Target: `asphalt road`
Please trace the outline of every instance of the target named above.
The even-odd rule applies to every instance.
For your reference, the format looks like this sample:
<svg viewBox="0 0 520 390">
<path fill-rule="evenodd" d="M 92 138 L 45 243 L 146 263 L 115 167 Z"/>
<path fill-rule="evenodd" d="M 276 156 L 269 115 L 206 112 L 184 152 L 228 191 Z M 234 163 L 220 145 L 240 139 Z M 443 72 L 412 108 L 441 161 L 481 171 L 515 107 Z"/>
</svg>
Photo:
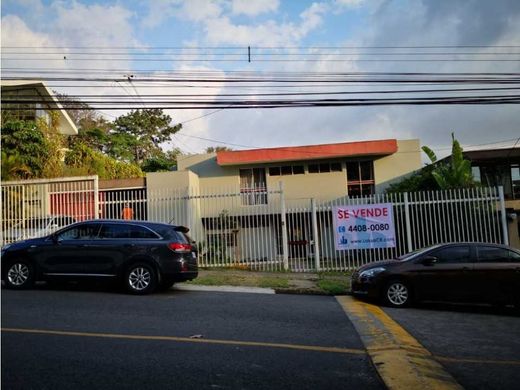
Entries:
<svg viewBox="0 0 520 390">
<path fill-rule="evenodd" d="M 416 308 L 402 309 L 396 309 L 386 308 L 385 311 L 433 354 L 443 358 L 439 361 L 453 377 L 466 389 L 506 390 L 507 389 L 520 389 L 520 316 L 513 309 L 505 308 L 499 309 L 488 306 L 476 306 L 437 304 L 422 304 Z"/>
<path fill-rule="evenodd" d="M 29 291 L 2 290 L 2 328 L 11 330 L 2 332 L 2 389 L 173 389 L 378 389 L 384 387 L 363 350 L 363 345 L 342 309 L 333 297 L 179 291 L 142 297 L 126 295 L 115 292 L 74 289 L 56 290 L 40 288 Z M 21 333 L 18 329 L 27 329 L 65 333 Z M 135 335 L 134 339 L 118 338 L 122 335 Z M 198 343 L 187 338 L 199 334 Z M 322 350 L 312 350 L 309 346 L 327 347 Z M 153 339 L 153 335 L 167 338 Z M 332 348 L 344 348 L 340 352 Z"/>
</svg>

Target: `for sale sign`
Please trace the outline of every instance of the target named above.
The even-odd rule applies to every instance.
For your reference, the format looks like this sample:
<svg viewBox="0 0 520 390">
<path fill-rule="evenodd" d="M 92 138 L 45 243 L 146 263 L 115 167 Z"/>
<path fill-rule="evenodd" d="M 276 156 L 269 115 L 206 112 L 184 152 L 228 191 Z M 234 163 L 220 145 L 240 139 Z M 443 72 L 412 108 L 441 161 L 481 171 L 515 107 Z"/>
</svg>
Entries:
<svg viewBox="0 0 520 390">
<path fill-rule="evenodd" d="M 382 248 L 396 247 L 396 242 L 393 215 L 393 208 L 391 203 L 380 204 L 341 206 L 333 207 L 333 214 L 335 245 L 336 250 L 359 249 Z"/>
</svg>

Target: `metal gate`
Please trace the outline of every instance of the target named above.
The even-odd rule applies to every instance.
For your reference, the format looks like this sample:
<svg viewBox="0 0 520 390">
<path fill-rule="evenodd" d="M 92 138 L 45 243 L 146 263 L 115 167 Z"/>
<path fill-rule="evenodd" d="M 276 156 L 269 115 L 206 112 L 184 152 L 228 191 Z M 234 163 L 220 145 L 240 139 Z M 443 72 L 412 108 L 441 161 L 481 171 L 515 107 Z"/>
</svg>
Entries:
<svg viewBox="0 0 520 390">
<path fill-rule="evenodd" d="M 123 219 L 122 209 L 129 208 L 133 219 L 155 221 L 187 226 L 200 248 L 200 265 L 204 267 L 233 267 L 266 271 L 285 270 L 296 272 L 321 271 L 345 271 L 373 261 L 396 257 L 413 250 L 438 243 L 472 241 L 498 243 L 507 243 L 507 226 L 502 188 L 481 188 L 394 194 L 384 194 L 355 198 L 343 197 L 331 201 L 308 199 L 306 207 L 302 207 L 302 199 L 294 200 L 299 207 L 287 207 L 293 200 L 285 198 L 282 183 L 278 189 L 236 187 L 209 189 L 192 188 L 156 190 L 133 188 L 99 190 L 97 176 L 61 179 L 6 182 L 1 183 L 1 212 L 2 244 L 25 238 L 44 235 L 75 221 L 97 218 Z M 332 210 L 334 206 L 363 205 L 363 204 L 392 203 L 397 246 L 392 248 L 345 250 L 335 250 Z"/>
<path fill-rule="evenodd" d="M 1 240 L 3 244 L 26 238 L 42 236 L 76 221 L 80 221 L 98 217 L 99 204 L 98 189 L 98 176 L 92 176 L 81 177 L 1 182 Z"/>
</svg>

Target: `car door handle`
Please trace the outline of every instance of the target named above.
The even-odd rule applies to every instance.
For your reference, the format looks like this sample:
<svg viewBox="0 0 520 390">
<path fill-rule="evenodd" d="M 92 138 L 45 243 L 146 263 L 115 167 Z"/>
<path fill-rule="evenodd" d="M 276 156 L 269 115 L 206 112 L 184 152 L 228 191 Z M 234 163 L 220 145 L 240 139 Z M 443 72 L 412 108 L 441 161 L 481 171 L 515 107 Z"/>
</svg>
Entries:
<svg viewBox="0 0 520 390">
<path fill-rule="evenodd" d="M 515 268 L 515 271 L 518 273 L 520 273 L 520 267 L 516 267 L 518 268 Z"/>
<path fill-rule="evenodd" d="M 470 270 L 470 268 L 468 267 L 462 267 L 462 271 L 465 272 L 471 271 Z"/>
<path fill-rule="evenodd" d="M 124 244 L 125 249 L 126 248 L 130 248 L 135 247 L 135 244 Z"/>
</svg>

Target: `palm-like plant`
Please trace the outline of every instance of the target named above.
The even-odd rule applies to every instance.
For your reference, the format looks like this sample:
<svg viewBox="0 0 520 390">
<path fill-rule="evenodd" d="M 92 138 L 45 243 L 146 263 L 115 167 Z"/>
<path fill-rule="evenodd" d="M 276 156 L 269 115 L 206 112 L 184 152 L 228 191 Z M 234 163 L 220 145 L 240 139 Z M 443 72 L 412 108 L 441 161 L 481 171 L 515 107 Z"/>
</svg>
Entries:
<svg viewBox="0 0 520 390">
<path fill-rule="evenodd" d="M 464 159 L 463 150 L 459 143 L 455 138 L 452 132 L 452 152 L 451 159 L 447 162 L 438 162 L 436 155 L 429 147 L 423 145 L 422 149 L 433 164 L 438 163 L 432 172 L 432 174 L 435 180 L 441 189 L 467 188 L 475 185 L 471 168 L 471 164 L 469 160 Z"/>
</svg>

